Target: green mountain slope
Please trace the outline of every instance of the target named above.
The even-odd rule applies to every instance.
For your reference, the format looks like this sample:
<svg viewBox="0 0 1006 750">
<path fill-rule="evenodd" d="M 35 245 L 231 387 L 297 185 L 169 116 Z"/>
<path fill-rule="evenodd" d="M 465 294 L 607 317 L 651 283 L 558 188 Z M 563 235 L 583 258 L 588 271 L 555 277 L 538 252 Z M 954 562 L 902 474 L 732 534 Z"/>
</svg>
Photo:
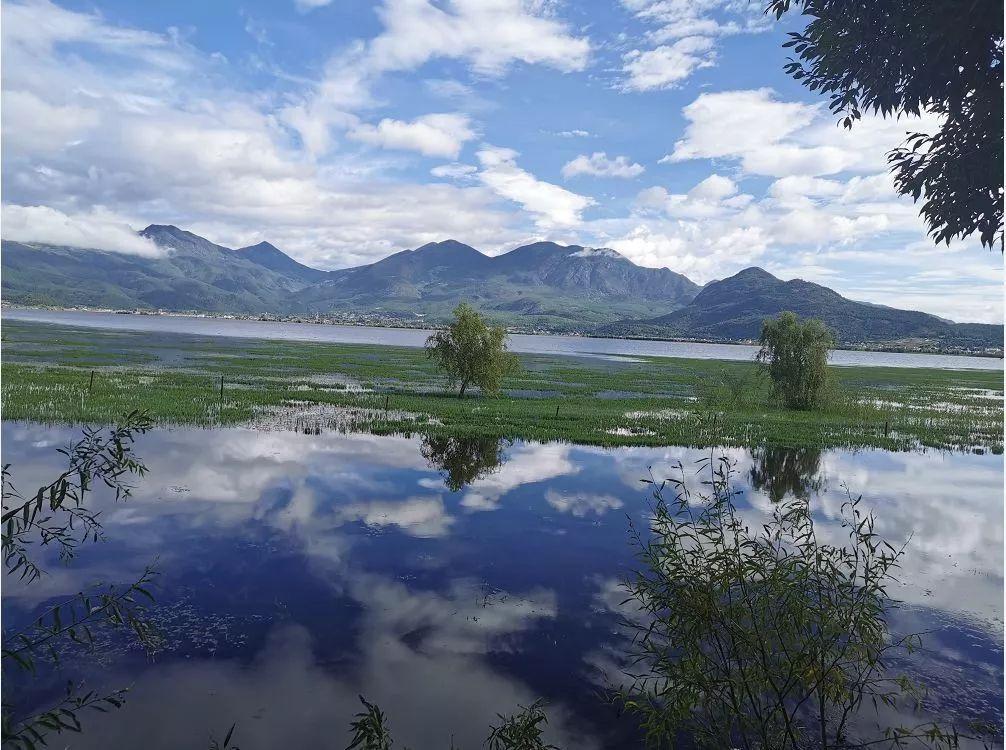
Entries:
<svg viewBox="0 0 1006 750">
<path fill-rule="evenodd" d="M 156 259 L 100 250 L 3 241 L 1 255 L 3 298 L 9 302 L 241 313 L 376 315 L 434 322 L 445 321 L 458 301 L 467 300 L 496 321 L 549 330 L 599 334 L 738 340 L 757 338 L 764 318 L 786 310 L 823 319 L 846 344 L 922 339 L 958 346 L 1002 346 L 1002 326 L 959 324 L 930 315 L 852 301 L 823 286 L 800 280 L 783 281 L 756 267 L 701 288 L 673 270 L 639 267 L 613 250 L 537 242 L 491 257 L 453 239 L 403 251 L 366 266 L 326 272 L 300 264 L 267 242 L 233 251 L 173 226 L 152 225 L 140 232 L 166 251 Z"/>
<path fill-rule="evenodd" d="M 909 339 L 926 339 L 961 345 L 1002 346 L 1003 326 L 976 324 L 957 324 L 926 313 L 902 310 L 850 300 L 827 287 L 801 280 L 783 281 L 759 268 L 748 268 L 726 279 L 710 283 L 686 306 L 669 314 L 646 319 L 623 321 L 599 327 L 597 333 L 605 335 L 627 335 L 740 340 L 757 339 L 764 318 L 789 310 L 802 316 L 819 318 L 834 330 L 839 341 L 846 344 L 869 343 Z"/>
<path fill-rule="evenodd" d="M 299 304 L 308 312 L 364 311 L 445 319 L 459 300 L 466 299 L 496 319 L 570 330 L 657 310 L 671 311 L 688 302 L 700 288 L 685 277 L 666 269 L 642 268 L 612 250 L 596 250 L 545 242 L 521 247 L 493 258 L 457 241 L 445 241 L 398 253 L 370 265 L 331 273 L 331 279 L 303 291 Z"/>
<path fill-rule="evenodd" d="M 266 267 L 236 251 L 212 243 L 196 235 L 171 226 L 152 225 L 141 233 L 168 251 L 163 257 L 151 258 L 106 251 L 4 241 L 2 245 L 2 277 L 4 298 L 10 301 L 33 301 L 57 304 L 249 313 L 274 311 L 286 307 L 291 293 L 304 285 L 302 281 Z"/>
</svg>

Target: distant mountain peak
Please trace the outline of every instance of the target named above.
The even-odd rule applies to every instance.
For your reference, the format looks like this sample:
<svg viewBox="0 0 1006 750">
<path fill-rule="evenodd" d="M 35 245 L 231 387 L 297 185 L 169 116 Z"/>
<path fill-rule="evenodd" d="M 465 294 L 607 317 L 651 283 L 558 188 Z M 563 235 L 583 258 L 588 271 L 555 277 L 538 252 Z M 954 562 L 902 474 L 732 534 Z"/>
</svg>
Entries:
<svg viewBox="0 0 1006 750">
<path fill-rule="evenodd" d="M 262 251 L 269 251 L 282 252 L 274 245 L 267 241 L 262 241 L 257 244 L 245 247 L 239 249 L 239 252 L 243 252 L 255 250 Z"/>
<path fill-rule="evenodd" d="M 780 281 L 780 279 L 769 272 L 757 266 L 752 266 L 735 273 L 732 278 L 759 279 L 778 281 Z"/>
<path fill-rule="evenodd" d="M 573 257 L 597 259 L 606 259 L 628 261 L 626 257 L 614 250 L 609 248 L 601 248 L 583 247 L 569 254 L 569 257 Z"/>
<path fill-rule="evenodd" d="M 328 277 L 327 272 L 312 268 L 296 261 L 281 250 L 267 241 L 263 241 L 254 245 L 240 248 L 235 252 L 242 257 L 265 268 L 308 283 L 322 280 Z"/>
<path fill-rule="evenodd" d="M 437 242 L 430 242 L 415 249 L 413 253 L 436 254 L 442 254 L 446 253 L 457 254 L 472 254 L 483 255 L 480 251 L 466 244 L 456 240 L 448 239 Z"/>
<path fill-rule="evenodd" d="M 166 225 L 152 224 L 141 230 L 140 235 L 147 237 L 154 238 L 154 237 L 167 235 L 176 237 L 181 236 L 196 236 L 191 233 L 181 229 L 173 225 Z"/>
</svg>

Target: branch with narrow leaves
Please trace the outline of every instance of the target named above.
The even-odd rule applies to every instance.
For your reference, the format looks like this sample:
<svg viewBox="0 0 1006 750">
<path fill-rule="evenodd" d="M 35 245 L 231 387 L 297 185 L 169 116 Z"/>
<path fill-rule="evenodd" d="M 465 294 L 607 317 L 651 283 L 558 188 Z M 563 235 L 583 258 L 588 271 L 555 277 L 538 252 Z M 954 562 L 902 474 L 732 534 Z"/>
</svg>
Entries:
<svg viewBox="0 0 1006 750">
<path fill-rule="evenodd" d="M 124 587 L 111 584 L 96 591 L 82 592 L 51 607 L 38 616 L 31 625 L 22 631 L 4 634 L 2 658 L 26 671 L 35 672 L 37 659 L 43 657 L 54 663 L 59 663 L 59 646 L 64 638 L 89 650 L 94 648 L 93 626 L 96 621 L 111 627 L 128 629 L 146 650 L 153 650 L 161 640 L 157 631 L 144 616 L 146 607 L 140 597 L 150 602 L 155 601 L 150 589 L 157 572 L 149 565 L 137 581 Z"/>
<path fill-rule="evenodd" d="M 111 708 L 118 708 L 123 705 L 127 689 L 120 689 L 104 694 L 93 690 L 83 691 L 83 684 L 75 685 L 71 682 L 67 682 L 65 697 L 56 706 L 16 721 L 12 721 L 9 713 L 5 709 L 2 724 L 2 744 L 14 750 L 34 750 L 48 745 L 47 738 L 51 733 L 60 734 L 67 732 L 79 733 L 82 729 L 80 715 L 87 711 L 106 712 Z"/>
<path fill-rule="evenodd" d="M 38 578 L 43 571 L 29 553 L 29 545 L 58 547 L 60 560 L 67 561 L 72 558 L 78 545 L 88 540 L 95 541 L 103 537 L 99 513 L 84 506 L 85 495 L 96 486 L 102 485 L 111 490 L 116 501 L 128 498 L 132 488 L 127 479 L 131 476 L 143 476 L 147 467 L 132 454 L 135 436 L 146 432 L 153 424 L 144 412 L 133 411 L 117 426 L 108 429 L 107 434 L 100 429 L 84 427 L 82 440 L 58 451 L 67 458 L 68 468 L 50 483 L 41 487 L 28 499 L 13 486 L 10 465 L 4 465 L 2 472 L 2 516 L 0 516 L 2 551 L 7 572 L 30 582 Z"/>
<path fill-rule="evenodd" d="M 932 723 L 892 727 L 864 737 L 867 706 L 901 708 L 910 701 L 919 710 L 925 693 L 905 676 L 891 675 L 888 663 L 894 655 L 911 651 L 921 643 L 917 634 L 892 639 L 886 620 L 893 603 L 887 593 L 906 549 L 893 546 L 877 533 L 875 516 L 862 508 L 862 499 L 849 493 L 841 511 L 849 542 L 831 545 L 818 537 L 808 500 L 797 498 L 775 504 L 768 522 L 751 529 L 734 506 L 733 463 L 712 456 L 698 463 L 705 490 L 696 497 L 689 490 L 685 466 L 678 464 L 680 477 L 659 483 L 649 478 L 654 497 L 647 536 L 629 529 L 642 565 L 625 586 L 634 614 L 622 616 L 622 624 L 632 636 L 625 670 L 630 684 L 616 692 L 621 705 L 639 716 L 647 739 L 658 746 L 683 733 L 691 736 L 697 747 L 742 747 L 763 750 L 800 750 L 807 747 L 833 748 L 925 746 L 956 749 L 964 735 L 955 728 Z"/>
</svg>

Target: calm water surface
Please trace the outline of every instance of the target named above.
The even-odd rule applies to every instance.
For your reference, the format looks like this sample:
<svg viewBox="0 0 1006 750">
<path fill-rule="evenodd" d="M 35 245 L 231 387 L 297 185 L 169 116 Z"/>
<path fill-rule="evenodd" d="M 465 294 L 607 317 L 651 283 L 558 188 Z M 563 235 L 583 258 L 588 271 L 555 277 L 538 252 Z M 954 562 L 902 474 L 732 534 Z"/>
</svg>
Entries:
<svg viewBox="0 0 1006 750">
<path fill-rule="evenodd" d="M 416 748 L 479 747 L 495 714 L 544 696 L 550 701 L 550 739 L 565 748 L 622 747 L 636 743 L 634 725 L 605 702 L 603 688 L 619 682 L 625 636 L 618 626 L 620 580 L 634 563 L 626 532 L 629 519 L 646 524 L 648 499 L 640 478 L 670 476 L 678 460 L 688 464 L 709 453 L 686 449 L 603 449 L 560 444 L 477 445 L 485 471 L 472 481 L 470 459 L 418 438 L 222 429 L 161 429 L 139 438 L 138 452 L 151 468 L 128 502 L 105 507 L 106 542 L 84 547 L 72 567 L 49 562 L 49 575 L 27 588 L 4 582 L 3 627 L 11 628 L 50 602 L 98 580 L 131 582 L 153 559 L 161 573 L 154 620 L 167 636 L 166 647 L 152 659 L 113 636 L 98 657 L 66 653 L 62 674 L 43 674 L 34 684 L 7 674 L 5 700 L 15 695 L 23 709 L 55 695 L 68 677 L 87 675 L 96 687 L 133 687 L 125 709 L 88 717 L 84 735 L 71 737 L 73 748 L 147 747 L 156 748 L 205 747 L 210 731 L 221 737 L 235 721 L 241 748 L 341 747 L 360 693 L 388 712 L 399 744 Z M 878 530 L 893 542 L 913 537 L 895 596 L 904 602 L 892 620 L 896 632 L 932 631 L 908 668 L 933 691 L 933 704 L 944 719 L 1002 719 L 1003 456 L 918 453 L 732 450 L 744 511 L 753 521 L 768 516 L 774 499 L 795 493 L 809 496 L 824 537 L 843 539 L 837 520 L 845 490 L 864 494 L 881 519 Z M 78 434 L 72 429 L 2 423 L 4 461 L 13 463 L 15 484 L 24 491 L 50 480 L 61 467 L 55 452 Z"/>
<path fill-rule="evenodd" d="M 54 311 L 10 308 L 3 311 L 4 318 L 98 328 L 198 334 L 202 335 L 338 343 L 359 343 L 422 347 L 431 330 L 273 322 L 163 315 L 136 315 L 75 311 Z M 753 360 L 758 350 L 755 346 L 541 335 L 515 335 L 510 336 L 510 348 L 519 353 L 612 356 L 653 356 L 729 360 Z M 830 361 L 837 365 L 849 365 L 953 369 L 1003 370 L 1003 359 L 949 355 L 911 354 L 835 350 Z"/>
</svg>

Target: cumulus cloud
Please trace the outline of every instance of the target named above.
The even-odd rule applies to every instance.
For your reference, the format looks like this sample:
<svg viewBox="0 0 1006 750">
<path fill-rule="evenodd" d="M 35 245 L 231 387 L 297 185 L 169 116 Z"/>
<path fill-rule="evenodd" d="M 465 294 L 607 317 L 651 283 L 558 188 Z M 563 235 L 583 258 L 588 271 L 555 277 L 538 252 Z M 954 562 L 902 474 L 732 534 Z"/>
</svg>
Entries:
<svg viewBox="0 0 1006 750">
<path fill-rule="evenodd" d="M 478 171 L 478 168 L 472 165 L 459 163 L 452 163 L 433 167 L 430 171 L 431 175 L 438 178 L 457 180 L 471 179 L 474 174 Z"/>
<path fill-rule="evenodd" d="M 581 154 L 564 165 L 561 171 L 564 178 L 570 178 L 579 175 L 587 175 L 611 177 L 630 179 L 643 173 L 645 169 L 642 165 L 630 162 L 627 156 L 618 156 L 610 159 L 605 152 L 595 152 L 589 156 Z"/>
<path fill-rule="evenodd" d="M 387 0 L 377 11 L 386 29 L 368 45 L 370 67 L 385 71 L 414 69 L 435 56 L 466 60 L 477 73 L 498 76 L 514 63 L 543 64 L 566 72 L 581 70 L 586 66 L 590 48 L 588 40 L 571 34 L 562 22 L 548 13 L 543 5 L 513 0 L 492 0 L 488 2 L 475 2 L 471 0 L 450 0 L 441 7 L 428 0 Z"/>
<path fill-rule="evenodd" d="M 734 0 L 705 0 L 701 2 L 687 2 L 660 0 L 623 0 L 623 5 L 650 27 L 641 41 L 657 46 L 646 49 L 636 47 L 623 56 L 622 77 L 618 87 L 625 91 L 642 91 L 671 88 L 680 84 L 698 70 L 715 65 L 719 38 L 742 33 L 758 33 L 771 27 L 771 20 L 761 12 L 762 8 L 757 3 L 739 3 Z"/>
<path fill-rule="evenodd" d="M 583 70 L 589 58 L 590 44 L 587 38 L 576 36 L 543 5 L 515 0 L 492 0 L 486 3 L 467 0 L 450 0 L 442 6 L 427 0 L 386 0 L 375 10 L 383 25 L 382 32 L 369 41 L 357 43 L 330 59 L 323 78 L 310 95 L 285 109 L 284 118 L 320 154 L 330 145 L 329 128 L 344 127 L 354 110 L 372 103 L 370 88 L 385 74 L 416 69 L 433 59 L 450 59 L 465 62 L 476 74 L 499 77 L 515 64 L 543 65 L 567 72 Z"/>
<path fill-rule="evenodd" d="M 574 193 L 556 185 L 542 181 L 516 165 L 517 151 L 488 145 L 475 153 L 482 167 L 478 175 L 482 182 L 502 197 L 516 202 L 535 215 L 538 226 L 543 229 L 580 224 L 582 211 L 596 202 L 592 198 Z"/>
<path fill-rule="evenodd" d="M 292 115 L 269 100 L 226 87 L 216 61 L 170 36 L 111 26 L 97 14 L 68 11 L 46 2 L 8 3 L 3 6 L 4 82 L 3 175 L 5 203 L 26 207 L 44 206 L 71 217 L 79 225 L 97 211 L 143 218 L 136 224 L 173 223 L 233 247 L 260 240 L 267 221 L 269 239 L 300 260 L 325 269 L 370 262 L 399 249 L 454 235 L 484 246 L 496 247 L 526 236 L 528 221 L 484 185 L 419 184 L 386 179 L 382 157 L 345 150 L 320 162 L 314 155 L 330 136 L 327 128 L 300 131 L 295 138 L 284 119 Z M 452 118 L 415 121 L 425 127 L 374 128 L 373 139 L 453 154 L 454 139 L 467 138 L 463 120 Z M 360 102 L 368 94 L 347 73 L 341 97 Z M 78 232 L 71 239 L 92 242 L 93 234 Z M 50 233 L 34 237 L 35 241 L 59 239 Z M 345 122 L 345 128 L 361 126 L 356 117 Z M 114 246 L 138 250 L 128 240 Z"/>
<path fill-rule="evenodd" d="M 294 4 L 297 10 L 303 13 L 331 4 L 332 0 L 294 0 Z"/>
<path fill-rule="evenodd" d="M 548 480 L 556 477 L 577 474 L 579 469 L 570 457 L 570 449 L 569 445 L 553 444 L 526 444 L 512 452 L 508 461 L 495 473 L 475 480 L 469 487 L 461 502 L 462 506 L 471 511 L 494 511 L 503 497 L 516 488 Z"/>
<path fill-rule="evenodd" d="M 927 130 L 936 126 L 935 118 L 888 119 L 867 115 L 851 131 L 836 127 L 833 117 L 823 105 L 781 101 L 770 88 L 752 90 L 728 91 L 702 94 L 682 110 L 688 123 L 683 137 L 677 141 L 672 152 L 661 159 L 661 163 L 673 163 L 696 159 L 735 158 L 743 172 L 777 177 L 830 175 L 846 171 L 871 172 L 884 164 L 886 152 L 903 141 L 908 131 Z"/>
<path fill-rule="evenodd" d="M 741 209 L 751 203 L 753 196 L 748 194 L 738 194 L 738 185 L 731 179 L 714 173 L 696 185 L 687 194 L 673 194 L 661 187 L 654 187 L 641 191 L 637 197 L 637 204 L 643 207 L 660 209 L 669 216 L 684 218 L 710 218 Z"/>
<path fill-rule="evenodd" d="M 623 57 L 623 71 L 626 75 L 621 88 L 630 91 L 643 91 L 670 88 L 688 78 L 694 71 L 715 65 L 715 47 L 712 39 L 695 36 L 680 39 L 669 45 L 662 45 L 654 49 L 644 51 L 632 50 Z"/>
<path fill-rule="evenodd" d="M 579 518 L 585 517 L 589 515 L 602 516 L 610 510 L 620 509 L 624 503 L 618 498 L 609 494 L 588 494 L 576 493 L 568 494 L 552 489 L 548 489 L 545 496 L 547 503 L 556 510 L 563 513 L 567 513 Z"/>
<path fill-rule="evenodd" d="M 424 155 L 456 159 L 464 143 L 474 138 L 475 134 L 467 115 L 452 113 L 437 113 L 422 116 L 410 122 L 406 122 L 389 118 L 382 119 L 377 125 L 362 124 L 349 131 L 348 136 L 359 141 L 384 148 L 416 151 Z"/>
<path fill-rule="evenodd" d="M 69 215 L 45 206 L 26 206 L 6 204 L 2 206 L 2 235 L 4 239 L 28 243 L 38 243 L 83 248 L 100 249 L 113 252 L 151 257 L 162 255 L 163 251 L 149 239 L 141 236 L 120 218 L 102 210 L 96 210 L 86 214 Z"/>
<path fill-rule="evenodd" d="M 431 497 L 410 497 L 403 500 L 389 501 L 371 501 L 346 505 L 338 511 L 340 518 L 346 521 L 358 520 L 370 527 L 380 528 L 390 526 L 396 526 L 408 535 L 423 538 L 439 537 L 446 535 L 455 519 L 446 513 L 442 499 L 438 496 Z"/>
</svg>

